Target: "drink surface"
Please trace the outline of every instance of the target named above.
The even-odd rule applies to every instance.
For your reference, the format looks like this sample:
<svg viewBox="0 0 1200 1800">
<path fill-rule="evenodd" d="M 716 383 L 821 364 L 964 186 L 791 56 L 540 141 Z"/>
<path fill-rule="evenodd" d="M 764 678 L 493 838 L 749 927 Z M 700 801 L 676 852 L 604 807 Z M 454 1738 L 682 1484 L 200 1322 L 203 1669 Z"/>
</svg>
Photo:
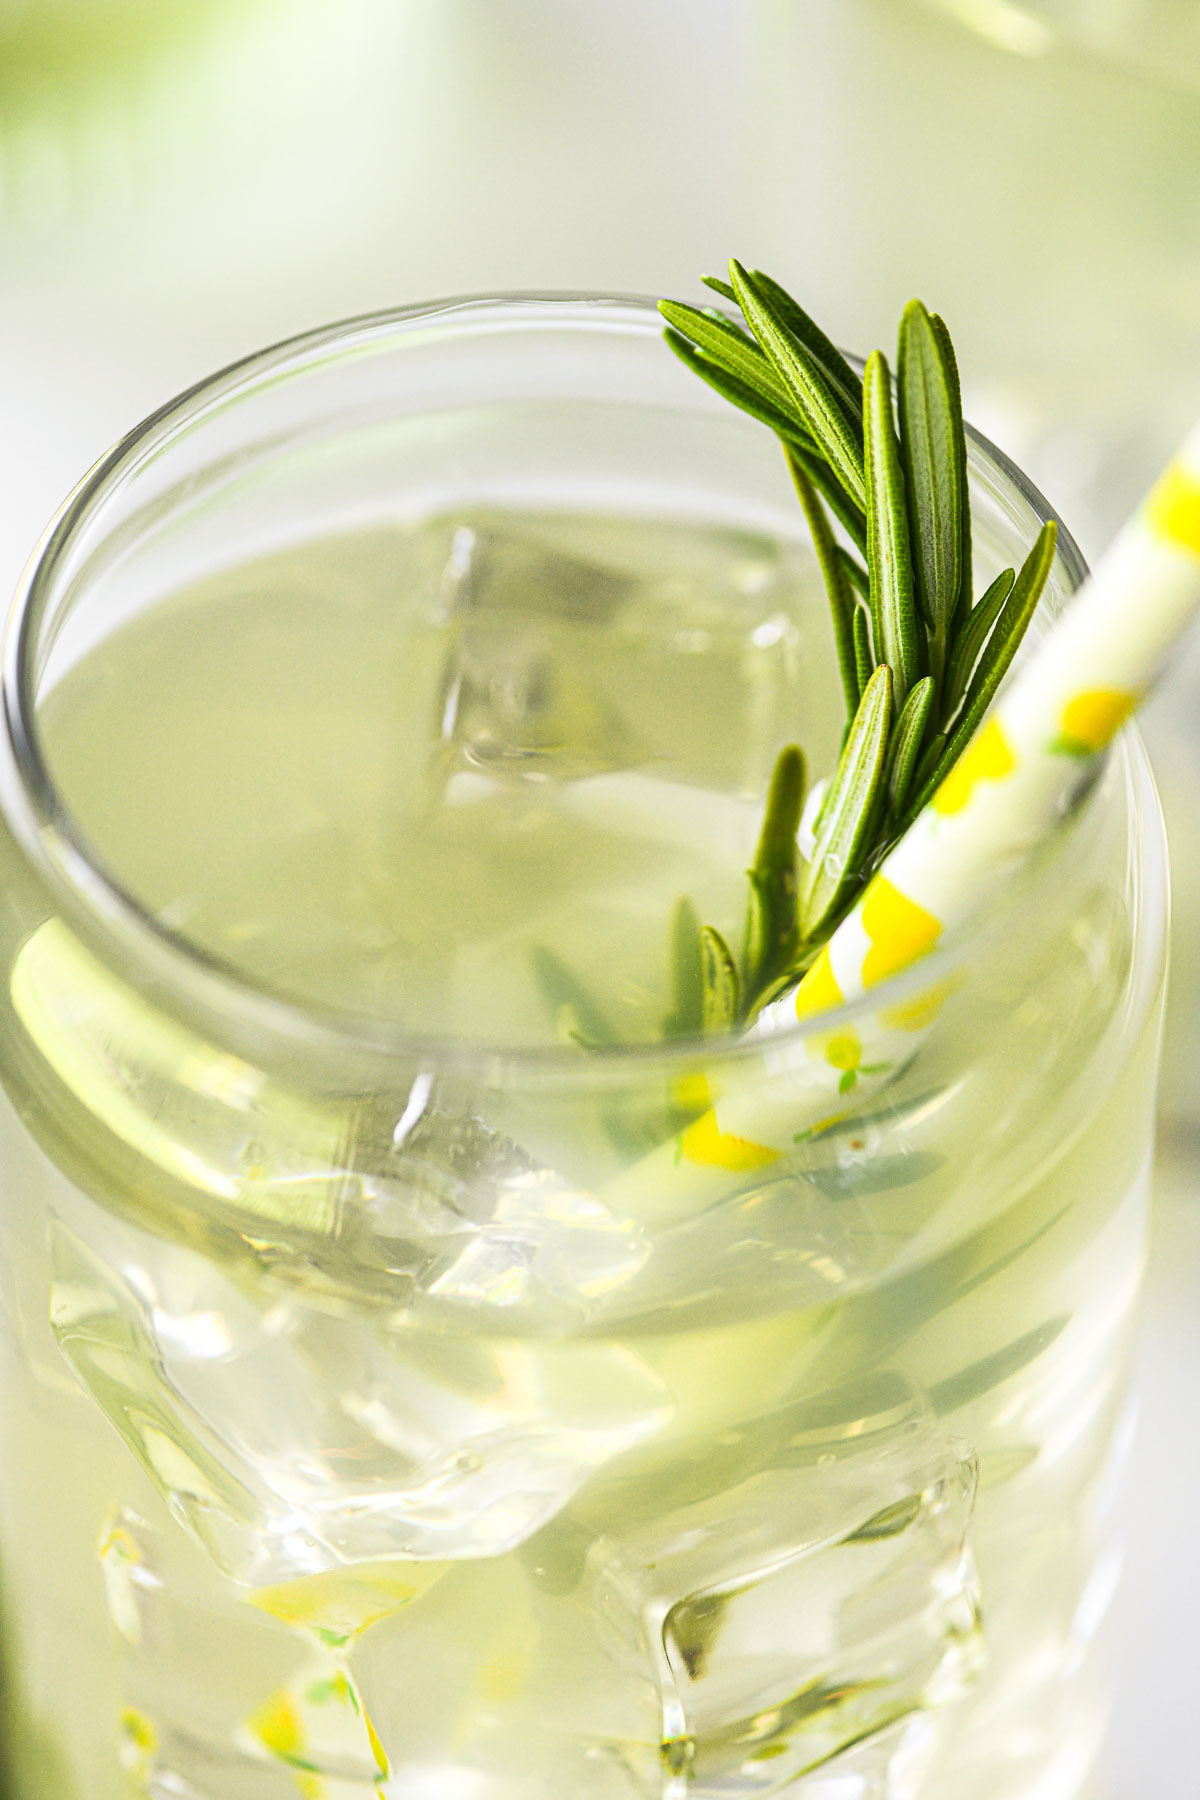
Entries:
<svg viewBox="0 0 1200 1800">
<path fill-rule="evenodd" d="M 826 642 L 807 558 L 759 536 L 627 520 L 473 516 L 309 545 L 202 584 L 119 634 L 72 672 L 46 705 L 46 746 L 56 782 L 95 846 L 138 900 L 177 933 L 265 986 L 296 1000 L 399 1022 L 418 1033 L 515 1043 L 556 1042 L 556 1004 L 536 975 L 548 954 L 586 973 L 617 1042 L 658 1037 L 673 904 L 684 892 L 736 942 L 766 777 L 777 746 L 800 727 L 817 754 L 833 750 L 837 726 L 814 672 Z"/>
<path fill-rule="evenodd" d="M 1093 1762 L 1102 1715 L 1088 1656 L 1111 1586 L 1111 1471 L 1124 1408 L 1124 1337 L 1139 1264 L 1158 981 L 1135 956 L 1130 831 L 1115 765 L 1056 868 L 962 977 L 910 1067 L 769 1167 L 746 1166 L 665 1222 L 622 1202 L 621 1172 L 703 1107 L 722 1053 L 653 1057 L 670 1003 L 668 921 L 681 893 L 736 940 L 766 774 L 788 737 L 831 761 L 827 628 L 808 562 L 791 546 L 695 524 L 478 513 L 306 545 L 188 589 L 65 664 L 40 713 L 52 778 L 89 842 L 140 904 L 196 947 L 276 995 L 479 1043 L 561 1047 L 553 1078 L 453 1074 L 432 1057 L 396 1067 L 395 1090 L 259 1077 L 118 980 L 54 918 L 14 941 L 2 1029 L 14 1111 L 5 1109 L 3 1244 L 14 1364 L 0 1403 L 6 1462 L 22 1473 L 0 1493 L 10 1791 L 23 1799 L 350 1800 L 724 1800 L 774 1793 L 887 1800 L 1074 1800 Z M 593 1056 L 579 1038 L 642 1045 L 632 1057 Z"/>
</svg>

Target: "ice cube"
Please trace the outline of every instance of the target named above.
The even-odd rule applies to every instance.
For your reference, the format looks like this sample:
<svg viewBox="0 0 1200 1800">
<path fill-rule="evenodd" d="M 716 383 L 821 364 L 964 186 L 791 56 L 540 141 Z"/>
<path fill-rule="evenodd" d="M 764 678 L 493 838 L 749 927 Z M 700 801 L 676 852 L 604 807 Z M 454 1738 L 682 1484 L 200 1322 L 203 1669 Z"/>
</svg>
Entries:
<svg viewBox="0 0 1200 1800">
<path fill-rule="evenodd" d="M 410 1612 L 387 1620 L 364 1636 L 351 1651 L 349 1666 L 389 1759 L 390 1776 L 383 1786 L 388 1800 L 467 1795 L 484 1800 L 662 1800 L 657 1716 L 643 1683 L 611 1661 L 582 1595 L 548 1591 L 528 1579 L 523 1559 L 505 1558 L 460 1565 Z"/>
<path fill-rule="evenodd" d="M 602 1298 L 630 1283 L 651 1253 L 645 1234 L 552 1168 L 538 1162 L 510 1138 L 473 1115 L 469 1107 L 440 1103 L 428 1082 L 391 1131 L 391 1142 L 363 1183 L 364 1203 L 348 1209 L 347 1234 L 354 1234 L 357 1254 L 367 1261 L 385 1261 L 393 1270 L 408 1265 L 418 1275 L 423 1293 L 443 1305 L 470 1304 L 477 1324 L 480 1304 L 510 1312 L 519 1306 L 525 1323 L 562 1328 L 585 1321 Z"/>
<path fill-rule="evenodd" d="M 136 1790 L 156 1800 L 298 1800 L 377 1800 L 383 1768 L 382 1749 L 351 1681 L 337 1665 L 315 1662 L 300 1671 L 292 1684 L 269 1692 L 234 1731 L 215 1734 L 200 1728 L 188 1712 L 186 1694 L 181 1692 L 175 1716 L 159 1720 L 135 1707 L 124 1708 L 121 1723 L 121 1761 L 138 1784 Z"/>
<path fill-rule="evenodd" d="M 446 775 L 463 766 L 515 777 L 574 777 L 597 770 L 676 764 L 707 785 L 746 791 L 760 785 L 765 768 L 796 714 L 798 674 L 812 650 L 796 624 L 811 566 L 775 540 L 703 525 L 529 515 L 519 523 L 482 510 L 446 521 L 450 541 L 433 623 L 449 637 L 434 729 Z M 806 690 L 801 703 L 821 748 L 832 724 Z"/>
<path fill-rule="evenodd" d="M 348 1664 L 390 1760 L 386 1796 L 461 1795 L 481 1800 L 730 1800 L 794 1789 L 817 1800 L 914 1800 L 940 1727 L 930 1710 L 961 1690 L 975 1670 L 979 1632 L 970 1562 L 963 1548 L 975 1485 L 970 1459 L 933 1429 L 927 1408 L 892 1382 L 889 1406 L 865 1422 L 866 1445 L 828 1429 L 818 1452 L 815 1432 L 796 1454 L 811 1452 L 803 1467 L 774 1467 L 699 1504 L 667 1510 L 601 1537 L 564 1513 L 512 1556 L 454 1566 L 416 1606 L 388 1617 L 354 1642 Z"/>
<path fill-rule="evenodd" d="M 716 1800 L 776 1791 L 811 1770 L 830 1767 L 852 1747 L 961 1692 L 976 1670 L 980 1641 L 973 1573 L 965 1541 L 975 1491 L 972 1461 L 914 1411 L 900 1426 L 857 1448 L 853 1439 L 803 1467 L 765 1469 L 733 1489 L 598 1542 L 588 1555 L 588 1573 L 595 1612 L 605 1620 L 627 1666 L 654 1682 L 659 1698 L 667 1795 Z"/>
<path fill-rule="evenodd" d="M 153 1625 L 155 1605 L 162 1588 L 162 1578 L 150 1553 L 148 1541 L 155 1536 L 146 1522 L 127 1507 L 115 1508 L 101 1530 L 96 1552 L 102 1573 L 110 1617 L 120 1636 L 128 1644 L 137 1649 L 154 1635 Z"/>
<path fill-rule="evenodd" d="M 589 1303 L 626 1286 L 646 1262 L 651 1250 L 645 1236 L 630 1222 L 617 1218 L 595 1198 L 565 1186 L 550 1170 L 531 1170 L 523 1180 L 509 1184 L 488 1224 L 475 1234 L 450 1266 L 428 1285 L 429 1294 L 509 1306 L 540 1297 L 579 1316 L 589 1311 Z"/>
<path fill-rule="evenodd" d="M 785 1790 L 800 1800 L 917 1800 L 928 1791 L 924 1781 L 934 1761 L 943 1735 L 943 1719 L 915 1713 L 838 1754 L 833 1760 L 817 1767 L 793 1782 L 785 1776 Z M 770 1786 L 758 1792 L 773 1793 L 778 1790 Z"/>
<path fill-rule="evenodd" d="M 238 1738 L 239 1746 L 260 1765 L 313 1774 L 319 1779 L 321 1800 L 366 1800 L 389 1771 L 388 1758 L 371 1718 L 340 1657 L 327 1654 L 312 1658 L 287 1685 L 277 1688 L 247 1716 Z"/>
<path fill-rule="evenodd" d="M 656 1371 L 632 1350 L 588 1338 L 517 1338 L 506 1321 L 489 1331 L 475 1315 L 472 1333 L 438 1330 L 423 1314 L 342 1308 L 230 1267 L 80 1207 L 75 1232 L 58 1222 L 52 1234 L 52 1326 L 66 1360 L 168 1501 L 222 1569 L 252 1586 L 276 1583 L 354 1563 L 393 1557 L 428 1559 L 491 1556 L 518 1545 L 561 1509 L 598 1468 L 653 1432 L 671 1412 L 672 1396 Z"/>
<path fill-rule="evenodd" d="M 616 709 L 589 683 L 584 665 L 563 650 L 590 627 L 606 626 L 633 588 L 631 577 L 482 516 L 455 525 L 438 595 L 438 615 L 452 636 L 438 700 L 438 731 L 443 742 L 473 767 L 519 767 L 553 757 L 556 768 L 606 766 L 632 756 Z"/>
<path fill-rule="evenodd" d="M 388 1756 L 358 1688 L 347 1656 L 364 1633 L 422 1603 L 449 1571 L 446 1565 L 393 1562 L 360 1566 L 251 1592 L 229 1586 L 172 1520 L 148 1518 L 126 1504 L 104 1520 L 96 1551 L 118 1636 L 119 1756 L 140 1792 L 181 1800 L 260 1800 L 261 1795 L 295 1800 L 296 1790 L 320 1800 L 374 1800 L 388 1768 Z"/>
<path fill-rule="evenodd" d="M 252 1756 L 246 1718 L 266 1713 L 280 1693 L 304 1694 L 312 1683 L 305 1661 L 313 1653 L 279 1621 L 251 1608 L 219 1576 L 173 1521 L 150 1518 L 127 1504 L 104 1520 L 96 1550 L 118 1639 L 116 1682 L 118 1757 L 138 1791 L 176 1800 L 251 1800 L 261 1794 L 295 1797 L 264 1768 L 262 1746 Z M 369 1784 L 352 1791 L 369 1796 Z"/>
</svg>

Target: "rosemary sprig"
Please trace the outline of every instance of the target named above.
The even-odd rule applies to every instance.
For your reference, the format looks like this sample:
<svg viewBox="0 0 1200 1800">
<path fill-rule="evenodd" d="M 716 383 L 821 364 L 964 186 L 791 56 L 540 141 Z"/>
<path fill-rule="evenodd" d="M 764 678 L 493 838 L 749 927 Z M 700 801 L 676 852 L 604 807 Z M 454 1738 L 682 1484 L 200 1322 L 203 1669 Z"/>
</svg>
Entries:
<svg viewBox="0 0 1200 1800">
<path fill-rule="evenodd" d="M 808 866 L 800 870 L 796 833 L 804 792 L 804 760 L 794 744 L 781 751 L 772 779 L 758 852 L 749 874 L 750 898 L 740 962 L 717 931 L 680 909 L 673 928 L 676 1004 L 663 1028 L 670 1035 L 699 1021 L 706 1032 L 745 1023 L 769 999 L 796 981 L 852 905 L 864 881 L 946 777 L 971 739 L 1020 645 L 1046 583 L 1055 552 L 1055 526 L 1047 523 L 1019 571 L 1005 570 L 973 604 L 971 531 L 965 434 L 957 362 L 946 325 L 915 299 L 906 307 L 899 326 L 895 384 L 883 353 L 874 351 L 860 377 L 799 304 L 768 276 L 732 261 L 728 281 L 706 276 L 706 285 L 739 308 L 742 323 L 711 309 L 661 301 L 670 348 L 723 397 L 773 430 L 781 442 L 826 585 L 847 719 L 843 748 L 818 808 Z"/>
</svg>

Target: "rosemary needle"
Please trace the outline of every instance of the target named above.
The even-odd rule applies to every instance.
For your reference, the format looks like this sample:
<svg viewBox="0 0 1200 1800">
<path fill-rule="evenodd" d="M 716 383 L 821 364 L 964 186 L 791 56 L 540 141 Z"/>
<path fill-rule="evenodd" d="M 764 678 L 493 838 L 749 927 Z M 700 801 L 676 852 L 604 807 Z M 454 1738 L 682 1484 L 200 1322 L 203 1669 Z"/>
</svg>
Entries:
<svg viewBox="0 0 1200 1800">
<path fill-rule="evenodd" d="M 728 281 L 706 276 L 705 284 L 740 309 L 741 319 L 671 301 L 660 302 L 670 346 L 699 377 L 779 437 L 813 539 L 833 618 L 838 673 L 848 712 L 844 744 L 815 821 L 813 852 L 801 871 L 795 833 L 805 782 L 803 756 L 794 744 L 781 751 L 771 784 L 758 856 L 748 875 L 751 894 L 740 960 L 713 927 L 700 925 L 690 908 L 677 913 L 674 934 L 678 990 L 682 920 L 702 989 L 686 1007 L 678 1000 L 665 1029 L 678 1034 L 687 1020 L 713 1032 L 745 1024 L 767 1000 L 798 979 L 855 899 L 868 875 L 949 773 L 977 728 L 1030 623 L 1054 561 L 1055 526 L 1045 525 L 1019 571 L 1005 571 L 974 603 L 965 433 L 958 368 L 948 329 L 916 299 L 906 306 L 899 326 L 895 382 L 883 353 L 873 353 L 861 378 L 794 298 L 768 276 L 732 261 Z"/>
</svg>

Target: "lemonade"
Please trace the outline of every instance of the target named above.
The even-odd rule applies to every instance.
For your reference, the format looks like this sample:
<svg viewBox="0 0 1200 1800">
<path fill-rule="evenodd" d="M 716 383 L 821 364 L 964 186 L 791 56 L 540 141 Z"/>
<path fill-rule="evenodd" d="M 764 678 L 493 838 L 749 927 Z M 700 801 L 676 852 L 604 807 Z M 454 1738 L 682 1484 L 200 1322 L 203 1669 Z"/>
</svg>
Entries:
<svg viewBox="0 0 1200 1800">
<path fill-rule="evenodd" d="M 837 753 L 824 602 L 808 547 L 795 536 L 680 502 L 647 508 L 477 502 L 331 529 L 309 515 L 282 541 L 183 582 L 128 559 L 129 531 L 57 570 L 59 605 L 33 615 L 38 764 L 56 807 L 46 872 L 7 785 L 2 1232 L 7 1355 L 0 1426 L 9 1471 L 0 1499 L 9 1786 L 29 1799 L 610 1800 L 764 1795 L 1075 1800 L 1092 1770 L 1104 1715 L 1094 1648 L 1114 1575 L 1113 1479 L 1126 1413 L 1124 1346 L 1140 1261 L 1162 958 L 1161 849 L 1141 753 L 1122 749 L 1033 874 L 941 968 L 941 1013 L 907 1066 L 765 1167 L 749 1158 L 714 1202 L 705 1170 L 666 1219 L 627 1176 L 694 1116 L 727 1067 L 769 1067 L 771 1047 L 672 1036 L 671 914 L 682 895 L 736 939 L 766 778 L 779 743 L 799 735 L 820 767 Z M 1004 559 L 1028 501 L 1012 488 L 996 511 L 980 451 L 980 561 Z M 103 580 L 128 598 L 102 630 L 82 599 Z M 99 883 L 83 907 L 64 819 Z M 202 488 L 202 539 L 214 542 L 212 493 Z"/>
</svg>

